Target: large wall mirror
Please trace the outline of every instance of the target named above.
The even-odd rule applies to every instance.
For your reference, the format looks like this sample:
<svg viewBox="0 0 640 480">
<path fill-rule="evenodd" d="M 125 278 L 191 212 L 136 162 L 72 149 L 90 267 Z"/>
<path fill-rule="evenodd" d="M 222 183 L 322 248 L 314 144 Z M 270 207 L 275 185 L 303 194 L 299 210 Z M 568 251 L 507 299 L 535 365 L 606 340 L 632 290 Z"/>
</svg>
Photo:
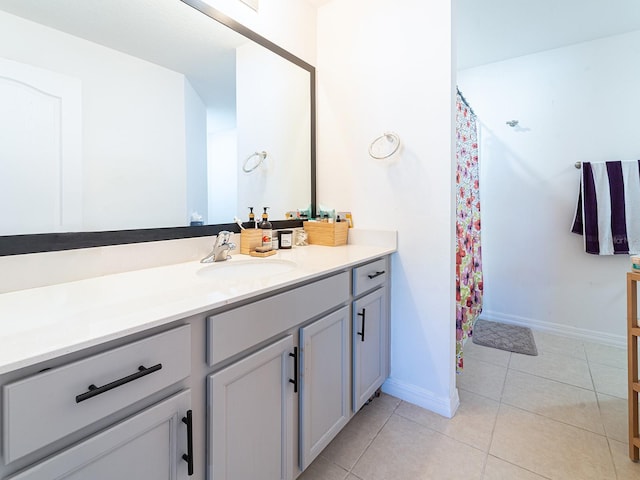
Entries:
<svg viewBox="0 0 640 480">
<path fill-rule="evenodd" d="M 236 215 L 245 220 L 250 205 L 257 213 L 270 206 L 270 219 L 284 219 L 287 211 L 315 207 L 315 68 L 240 25 L 198 0 L 0 0 L 0 141 L 0 255 L 207 235 L 227 227 Z M 201 220 L 205 227 L 190 225 Z"/>
</svg>

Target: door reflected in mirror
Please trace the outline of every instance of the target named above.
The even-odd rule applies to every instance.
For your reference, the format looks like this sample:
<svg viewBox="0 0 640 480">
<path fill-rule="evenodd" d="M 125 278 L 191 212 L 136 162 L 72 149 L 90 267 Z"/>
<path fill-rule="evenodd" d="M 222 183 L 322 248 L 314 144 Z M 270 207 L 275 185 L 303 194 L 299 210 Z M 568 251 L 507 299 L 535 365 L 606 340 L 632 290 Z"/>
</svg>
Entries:
<svg viewBox="0 0 640 480">
<path fill-rule="evenodd" d="M 178 0 L 48 0 L 0 0 L 0 101 L 7 107 L 0 110 L 0 235 L 117 230 L 188 226 L 193 219 L 207 224 L 230 223 L 237 214 L 243 220 L 248 207 L 270 207 L 271 218 L 282 219 L 286 211 L 309 207 L 311 200 L 311 73 Z M 241 168 L 248 157 L 263 150 L 268 155 L 258 167 L 247 173 Z"/>
</svg>

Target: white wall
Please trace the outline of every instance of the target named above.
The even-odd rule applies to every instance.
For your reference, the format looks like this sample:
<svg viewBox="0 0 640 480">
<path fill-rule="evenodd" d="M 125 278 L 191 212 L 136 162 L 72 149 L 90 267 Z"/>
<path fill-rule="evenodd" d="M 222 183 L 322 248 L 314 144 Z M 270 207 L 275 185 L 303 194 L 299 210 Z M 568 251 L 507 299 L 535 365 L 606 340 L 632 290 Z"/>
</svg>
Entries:
<svg viewBox="0 0 640 480">
<path fill-rule="evenodd" d="M 259 0 L 259 8 L 257 12 L 240 1 L 218 0 L 203 0 L 208 4 L 232 18 L 250 29 L 311 64 L 316 65 L 316 8 L 303 0 Z"/>
<path fill-rule="evenodd" d="M 184 113 L 184 76 L 141 60 L 5 13 L 0 12 L 0 57 L 36 66 L 79 79 L 82 84 L 84 230 L 100 230 L 151 227 L 184 224 L 186 207 L 186 183 Z M 136 109 L 128 108 L 135 103 Z M 114 196 L 116 190 L 121 194 Z"/>
<path fill-rule="evenodd" d="M 244 207 L 253 206 L 255 212 L 262 213 L 262 207 L 270 207 L 269 214 L 271 218 L 283 219 L 287 211 L 307 208 L 311 197 L 310 182 L 299 180 L 310 178 L 309 152 L 310 148 L 310 114 L 309 73 L 256 44 L 251 43 L 238 48 L 236 63 L 237 73 L 236 78 L 238 146 L 236 173 L 238 180 L 237 206 L 243 209 L 240 213 L 244 220 Z M 245 159 L 254 153 L 266 151 L 268 156 L 253 172 L 245 173 L 242 169 Z M 250 164 L 255 165 L 255 157 Z M 307 99 L 303 102 L 294 99 Z"/>
<path fill-rule="evenodd" d="M 238 136 L 237 129 L 233 128 L 225 130 L 208 133 L 208 208 L 209 214 L 207 223 L 213 224 L 220 223 L 231 223 L 234 214 L 245 221 L 247 218 L 246 204 L 238 204 L 238 171 L 237 167 L 238 149 Z"/>
<path fill-rule="evenodd" d="M 208 217 L 208 170 L 207 166 L 208 160 L 207 144 L 208 140 L 207 127 L 207 109 L 200 97 L 186 77 L 184 81 L 185 95 L 185 131 L 186 167 L 187 183 L 186 187 L 187 199 L 186 209 L 183 222 L 177 224 L 183 226 L 193 213 L 197 212 L 206 221 Z"/>
<path fill-rule="evenodd" d="M 353 212 L 356 227 L 398 230 L 399 249 L 393 260 L 391 312 L 392 318 L 391 377 L 383 389 L 389 393 L 447 416 L 454 414 L 458 401 L 455 379 L 455 355 L 454 264 L 452 126 L 453 99 L 451 2 L 426 2 L 422 0 L 334 0 L 318 10 L 318 193 L 320 203 Z M 375 161 L 367 155 L 370 142 L 387 130 L 397 131 L 403 143 L 402 152 L 391 161 Z"/>
<path fill-rule="evenodd" d="M 577 199 L 580 171 L 574 168 L 575 161 L 630 160 L 640 157 L 640 139 L 637 133 L 637 113 L 640 108 L 640 98 L 635 94 L 640 73 L 640 31 L 459 71 L 458 84 L 477 114 L 481 125 L 481 186 L 485 306 L 483 317 L 522 324 L 563 334 L 605 342 L 624 344 L 626 310 L 625 289 L 625 272 L 629 270 L 629 258 L 625 256 L 595 256 L 584 253 L 583 238 L 570 232 Z M 521 129 L 512 129 L 504 124 L 511 119 L 519 120 Z"/>
<path fill-rule="evenodd" d="M 0 257 L 0 270 L 5 274 L 0 285 L 0 292 L 10 291 L 107 274 L 126 269 L 131 270 L 201 258 L 209 251 L 211 239 L 204 237 L 193 239 L 118 246 L 5 257 Z M 312 64 L 315 64 L 316 50 L 316 10 L 304 1 L 296 0 L 260 0 L 260 11 L 257 13 L 239 2 L 230 2 L 226 0 L 210 0 L 211 5 Z M 0 30 L 0 53 L 12 43 L 4 40 L 9 31 L 2 23 Z M 48 60 L 53 60 L 51 51 L 39 49 L 39 59 L 47 69 Z M 117 251 L 118 258 L 114 260 L 113 256 L 103 253 L 107 251 Z M 181 219 L 184 212 L 184 204 L 177 207 Z M 246 217 L 246 212 L 238 212 L 242 219 Z M 41 273 L 46 271 L 46 279 Z M 184 130 L 182 122 L 180 128 Z M 181 88 L 180 95 L 184 93 Z"/>
</svg>

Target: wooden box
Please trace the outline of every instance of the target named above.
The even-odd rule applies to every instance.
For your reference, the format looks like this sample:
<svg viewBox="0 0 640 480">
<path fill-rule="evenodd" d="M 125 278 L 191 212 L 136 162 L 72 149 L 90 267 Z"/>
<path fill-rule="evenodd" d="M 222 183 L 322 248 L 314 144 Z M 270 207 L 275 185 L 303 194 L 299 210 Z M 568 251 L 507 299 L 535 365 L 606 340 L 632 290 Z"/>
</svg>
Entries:
<svg viewBox="0 0 640 480">
<path fill-rule="evenodd" d="M 240 237 L 240 253 L 248 255 L 252 251 L 257 247 L 262 246 L 262 229 L 255 229 L 247 229 L 241 230 Z"/>
<path fill-rule="evenodd" d="M 327 223 L 323 222 L 304 222 L 304 229 L 307 234 L 309 244 L 323 245 L 328 246 L 335 246 L 344 245 L 347 243 L 348 231 L 348 222 Z"/>
</svg>

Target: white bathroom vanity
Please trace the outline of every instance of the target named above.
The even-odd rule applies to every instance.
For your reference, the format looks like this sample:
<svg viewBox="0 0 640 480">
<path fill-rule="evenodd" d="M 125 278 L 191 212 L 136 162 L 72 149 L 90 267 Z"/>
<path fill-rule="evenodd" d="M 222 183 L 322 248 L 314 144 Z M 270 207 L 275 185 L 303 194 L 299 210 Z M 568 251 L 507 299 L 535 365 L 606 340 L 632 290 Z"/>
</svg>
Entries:
<svg viewBox="0 0 640 480">
<path fill-rule="evenodd" d="M 258 479 L 293 479 L 303 471 L 382 385 L 389 373 L 389 293 L 392 246 L 349 245 L 333 247 L 312 246 L 283 250 L 265 260 L 236 255 L 230 260 L 209 265 L 190 262 L 1 294 L 0 364 L 2 431 L 1 480 L 134 478 L 138 480 L 188 479 L 227 480 Z"/>
</svg>

